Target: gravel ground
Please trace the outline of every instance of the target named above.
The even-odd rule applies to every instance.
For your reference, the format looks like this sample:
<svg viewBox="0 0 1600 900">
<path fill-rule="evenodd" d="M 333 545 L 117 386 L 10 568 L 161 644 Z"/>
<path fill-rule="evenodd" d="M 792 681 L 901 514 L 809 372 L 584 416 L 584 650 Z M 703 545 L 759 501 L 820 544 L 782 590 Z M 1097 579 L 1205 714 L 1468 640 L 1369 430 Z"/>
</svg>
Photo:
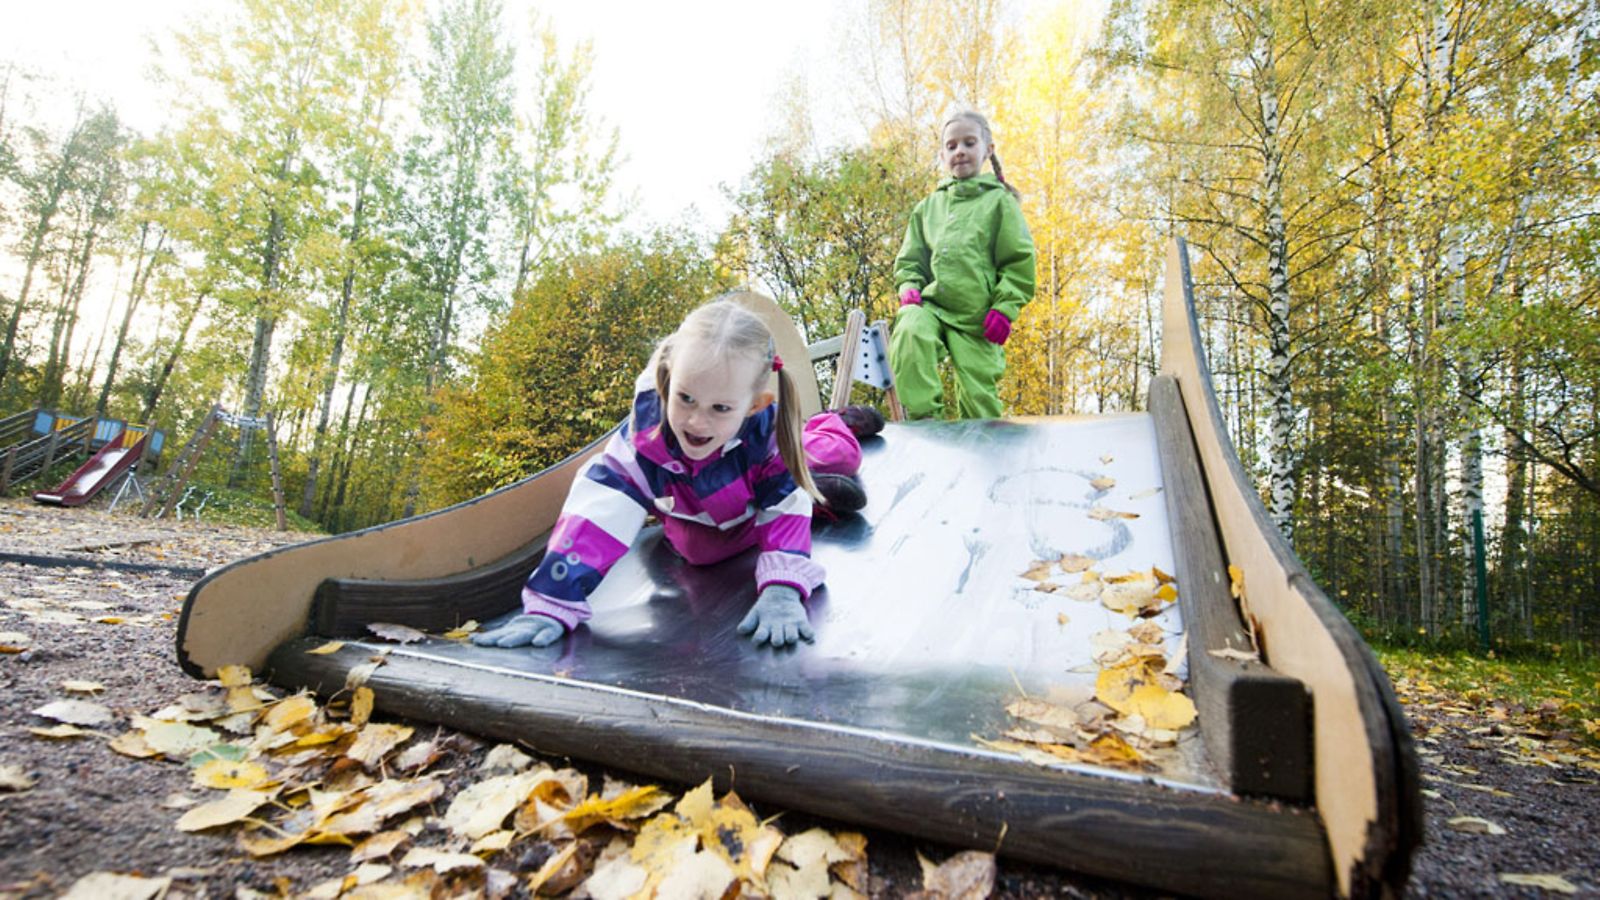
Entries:
<svg viewBox="0 0 1600 900">
<path fill-rule="evenodd" d="M 89 509 L 65 510 L 0 499 L 0 632 L 21 632 L 30 638 L 25 649 L 0 654 L 0 768 L 24 772 L 34 784 L 22 792 L 0 788 L 0 898 L 58 897 L 86 874 L 104 871 L 174 877 L 169 897 L 293 896 L 350 870 L 347 848 L 304 846 L 263 861 L 243 855 L 230 832 L 185 834 L 173 827 L 180 813 L 161 804 L 173 794 L 192 793 L 189 770 L 181 765 L 132 759 L 111 751 L 103 739 L 48 740 L 25 730 L 51 724 L 30 713 L 41 705 L 73 696 L 61 686 L 70 679 L 99 682 L 105 689 L 93 698 L 119 715 L 148 714 L 201 687 L 178 669 L 173 648 L 177 614 L 195 573 L 299 538 L 269 532 L 192 523 L 155 523 Z M 1403 682 L 1398 687 L 1418 740 L 1424 778 L 1427 840 L 1414 858 L 1408 897 L 1561 897 L 1567 890 L 1505 884 L 1504 875 L 1559 876 L 1577 895 L 1600 896 L 1600 872 L 1592 836 L 1600 832 L 1600 774 L 1594 759 L 1563 736 L 1519 727 L 1517 718 L 1452 701 Z M 1054 870 L 1000 859 L 994 896 L 1132 898 L 1160 895 Z M 943 860 L 951 849 L 869 830 L 870 894 L 907 897 L 922 888 L 917 854 Z M 437 767 L 470 775 L 489 747 L 467 735 L 446 735 L 448 751 Z M 787 812 L 779 824 L 791 834 L 813 825 L 846 827 Z M 1502 834 L 1474 833 L 1448 821 L 1473 816 L 1504 829 Z M 72 557 L 83 565 L 45 566 L 22 557 Z M 761 807 L 763 818 L 781 810 Z M 595 777 L 604 771 L 579 765 Z"/>
</svg>

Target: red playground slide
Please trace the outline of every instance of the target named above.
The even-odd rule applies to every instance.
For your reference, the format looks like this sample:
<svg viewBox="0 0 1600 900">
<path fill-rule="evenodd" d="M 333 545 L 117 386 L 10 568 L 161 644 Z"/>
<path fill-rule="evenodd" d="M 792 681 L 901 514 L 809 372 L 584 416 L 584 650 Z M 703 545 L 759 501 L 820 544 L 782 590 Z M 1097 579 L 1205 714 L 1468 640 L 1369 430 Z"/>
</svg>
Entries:
<svg viewBox="0 0 1600 900">
<path fill-rule="evenodd" d="M 81 506 L 141 459 L 151 433 L 125 430 L 117 438 L 106 444 L 52 492 L 35 492 L 34 501 L 65 506 Z M 137 437 L 131 446 L 122 446 L 128 439 Z"/>
</svg>

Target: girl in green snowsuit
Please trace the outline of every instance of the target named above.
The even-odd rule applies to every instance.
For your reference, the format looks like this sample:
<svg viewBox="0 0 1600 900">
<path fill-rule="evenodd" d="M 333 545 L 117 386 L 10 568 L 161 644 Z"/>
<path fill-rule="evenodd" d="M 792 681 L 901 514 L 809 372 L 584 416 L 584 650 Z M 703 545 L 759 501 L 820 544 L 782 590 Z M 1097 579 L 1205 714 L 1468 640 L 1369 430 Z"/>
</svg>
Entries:
<svg viewBox="0 0 1600 900">
<path fill-rule="evenodd" d="M 941 409 L 938 363 L 945 354 L 951 359 L 957 390 L 957 410 L 961 418 L 996 418 L 1003 414 L 996 384 L 1005 367 L 1003 345 L 1022 306 L 1032 298 L 1035 288 L 1035 251 L 1014 190 L 1004 182 L 988 122 L 976 111 L 956 114 L 941 127 L 940 160 L 950 176 L 913 208 L 894 274 L 901 305 L 894 322 L 890 347 L 890 363 L 898 395 L 909 419 L 935 416 Z M 979 173 L 984 161 L 992 163 L 994 174 Z"/>
</svg>

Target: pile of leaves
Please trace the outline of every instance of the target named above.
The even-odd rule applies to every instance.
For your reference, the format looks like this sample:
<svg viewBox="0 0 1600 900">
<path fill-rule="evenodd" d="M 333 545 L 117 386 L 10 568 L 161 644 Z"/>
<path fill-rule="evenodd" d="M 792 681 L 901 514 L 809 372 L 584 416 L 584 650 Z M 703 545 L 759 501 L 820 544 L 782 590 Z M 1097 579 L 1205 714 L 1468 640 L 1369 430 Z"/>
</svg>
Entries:
<svg viewBox="0 0 1600 900">
<path fill-rule="evenodd" d="M 1096 602 L 1135 621 L 1128 629 L 1106 629 L 1091 636 L 1092 659 L 1099 668 L 1093 698 L 1070 707 L 1024 696 L 1006 706 L 1015 723 L 999 740 L 976 738 L 984 746 L 1017 754 L 1040 765 L 1079 763 L 1132 771 L 1159 771 L 1158 750 L 1176 745 L 1181 731 L 1194 725 L 1197 709 L 1183 691 L 1183 653 L 1168 657 L 1162 627 L 1155 619 L 1178 598 L 1175 579 L 1158 568 L 1107 576 L 1096 570 L 1093 558 L 1067 553 L 1058 559 L 1035 561 L 1021 576 L 1036 583 L 1034 590 L 1066 596 L 1081 602 Z M 1077 575 L 1077 584 L 1064 586 L 1068 575 Z M 1060 612 L 1059 619 L 1065 624 L 1068 614 Z"/>
<path fill-rule="evenodd" d="M 350 872 L 298 895 L 306 898 L 504 896 L 521 886 L 528 894 L 596 897 L 860 897 L 869 891 L 865 836 L 815 829 L 787 836 L 770 820 L 762 820 L 731 791 L 716 797 L 710 780 L 679 797 L 655 785 L 636 785 L 610 779 L 596 788 L 582 772 L 541 763 L 510 744 L 497 746 L 470 772 L 441 768 L 449 738 L 416 739 L 412 726 L 373 721 L 374 693 L 364 682 L 382 655 L 325 705 L 306 692 L 280 696 L 260 684 L 243 667 L 225 667 L 210 689 L 185 695 L 149 715 L 132 715 L 120 731 L 118 714 L 91 699 L 62 699 L 33 710 L 56 724 L 30 729 L 46 739 L 100 738 L 124 756 L 186 764 L 199 797 L 176 793 L 162 804 L 180 812 L 175 826 L 185 832 L 232 832 L 243 854 L 267 857 L 304 845 L 348 845 Z M 995 878 L 992 855 L 965 853 L 924 869 L 929 893 L 938 896 L 985 896 Z M 83 890 L 106 891 L 162 881 L 97 872 Z M 98 684 L 68 684 L 67 690 L 93 694 Z M 2 788 L 26 791 L 25 779 Z"/>
</svg>

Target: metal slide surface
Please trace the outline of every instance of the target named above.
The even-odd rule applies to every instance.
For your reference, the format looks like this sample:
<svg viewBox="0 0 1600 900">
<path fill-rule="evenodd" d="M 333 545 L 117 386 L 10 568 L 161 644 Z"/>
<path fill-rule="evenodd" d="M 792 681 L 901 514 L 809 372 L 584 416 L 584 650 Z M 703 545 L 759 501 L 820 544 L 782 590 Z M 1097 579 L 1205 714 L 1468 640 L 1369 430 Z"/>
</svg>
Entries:
<svg viewBox="0 0 1600 900">
<path fill-rule="evenodd" d="M 147 432 L 129 448 L 120 446 L 120 436 L 105 445 L 52 491 L 37 492 L 32 496 L 39 502 L 67 506 L 78 506 L 84 504 L 140 460 L 149 437 Z"/>
<path fill-rule="evenodd" d="M 864 447 L 863 477 L 870 501 L 862 513 L 815 527 L 814 558 L 828 569 L 828 580 L 808 604 L 817 639 L 790 651 L 756 647 L 734 629 L 755 599 L 754 551 L 715 566 L 689 566 L 650 527 L 605 579 L 592 599 L 594 618 L 561 644 L 540 650 L 483 648 L 441 639 L 391 649 L 391 653 L 605 685 L 702 703 L 740 712 L 858 728 L 974 750 L 974 735 L 994 740 L 1016 724 L 1004 709 L 1020 692 L 1069 704 L 1091 699 L 1098 668 L 1091 656 L 1090 635 L 1106 629 L 1127 629 L 1133 620 L 1098 603 L 1035 590 L 1039 583 L 1021 576 L 1037 560 L 1055 560 L 1067 553 L 1088 555 L 1105 574 L 1174 569 L 1152 421 L 1142 414 L 1064 419 L 893 424 Z M 1161 778 L 1214 789 L 1195 741 L 1186 740 L 1163 761 Z M 1181 658 L 1182 616 L 1174 603 L 1154 619 L 1168 633 L 1168 656 Z M 1138 516 L 1097 520 L 1088 514 L 1097 506 Z M 1116 482 L 1102 491 L 1089 483 L 1102 477 Z M 1075 585 L 1080 577 L 1057 574 L 1055 581 Z"/>
<path fill-rule="evenodd" d="M 1377 896 L 1402 886 L 1411 849 L 1414 779 L 1401 715 L 1356 637 L 1291 556 L 1246 552 L 1265 520 L 1210 503 L 1249 486 L 1212 458 L 1232 451 L 1222 428 L 1196 411 L 1210 388 L 1202 352 L 1163 365 L 1184 387 L 1195 438 L 1176 442 L 1147 414 L 894 424 L 864 445 L 865 511 L 814 528 L 814 555 L 829 575 L 809 604 L 816 642 L 780 652 L 755 647 L 734 628 L 754 600 L 754 551 L 712 567 L 687 566 L 652 527 L 601 584 L 590 623 L 551 649 L 489 649 L 435 638 L 403 646 L 359 639 L 326 656 L 304 652 L 319 645 L 316 587 L 323 579 L 376 579 L 379 602 L 357 621 L 389 621 L 390 585 L 425 585 L 423 607 L 449 610 L 482 566 L 512 557 L 552 525 L 569 481 L 593 446 L 526 482 L 428 516 L 280 550 L 212 572 L 191 590 L 179 627 L 178 660 L 200 678 L 233 661 L 263 669 L 278 684 L 336 693 L 350 670 L 382 650 L 388 660 L 371 677 L 380 708 L 682 783 L 734 776 L 741 795 L 951 843 L 992 849 L 1085 872 L 1204 896 Z M 1034 562 L 1072 553 L 1092 557 L 1100 574 L 1176 569 L 1193 542 L 1172 530 L 1161 453 L 1196 451 L 1206 460 L 1200 520 L 1220 522 L 1226 562 L 1242 566 L 1273 654 L 1265 661 L 1303 681 L 1316 711 L 1317 790 L 1311 807 L 1231 794 L 1193 733 L 1159 758 L 1160 772 L 1137 775 L 1079 765 L 1040 767 L 981 745 L 1014 724 L 1004 707 L 1021 693 L 1068 704 L 1091 697 L 1097 673 L 1089 636 L 1132 623 L 1098 603 L 1040 591 L 1023 575 Z M 1180 241 L 1169 259 L 1165 343 L 1195 345 L 1186 258 Z M 1171 659 L 1194 656 L 1175 603 L 1157 615 Z M 797 334 L 778 333 L 786 357 L 803 358 Z M 783 315 L 769 299 L 755 298 L 772 318 Z"/>
</svg>

